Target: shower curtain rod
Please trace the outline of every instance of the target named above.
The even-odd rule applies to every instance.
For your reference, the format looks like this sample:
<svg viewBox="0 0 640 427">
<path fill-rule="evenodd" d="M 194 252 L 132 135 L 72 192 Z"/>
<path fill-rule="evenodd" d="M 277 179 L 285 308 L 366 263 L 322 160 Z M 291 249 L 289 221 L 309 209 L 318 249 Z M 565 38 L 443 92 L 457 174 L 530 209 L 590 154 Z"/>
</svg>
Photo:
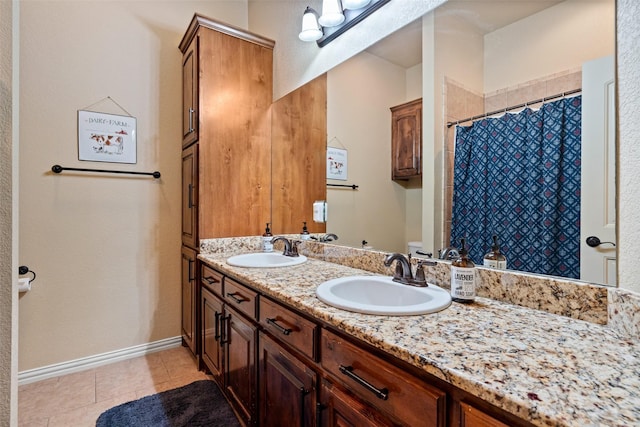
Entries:
<svg viewBox="0 0 640 427">
<path fill-rule="evenodd" d="M 543 102 L 549 101 L 554 99 L 563 98 L 569 95 L 580 93 L 582 89 L 577 89 L 569 91 L 564 92 L 551 96 L 542 98 L 532 101 L 490 112 L 470 117 L 465 119 L 447 123 L 447 128 L 450 128 L 451 126 L 470 121 L 473 121 L 500 113 L 505 113 L 512 110 Z"/>
</svg>

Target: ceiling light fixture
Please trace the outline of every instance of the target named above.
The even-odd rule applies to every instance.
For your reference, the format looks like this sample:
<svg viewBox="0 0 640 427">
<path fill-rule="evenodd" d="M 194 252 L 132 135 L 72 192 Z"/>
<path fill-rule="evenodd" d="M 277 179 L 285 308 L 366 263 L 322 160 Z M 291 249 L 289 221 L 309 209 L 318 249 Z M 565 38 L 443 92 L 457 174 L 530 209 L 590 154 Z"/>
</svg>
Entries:
<svg viewBox="0 0 640 427">
<path fill-rule="evenodd" d="M 318 12 L 308 6 L 304 11 L 302 23 L 302 29 L 299 35 L 300 40 L 307 41 L 316 41 L 319 47 L 324 46 L 361 21 L 385 4 L 391 0 L 323 0 L 322 15 L 318 16 Z"/>
</svg>

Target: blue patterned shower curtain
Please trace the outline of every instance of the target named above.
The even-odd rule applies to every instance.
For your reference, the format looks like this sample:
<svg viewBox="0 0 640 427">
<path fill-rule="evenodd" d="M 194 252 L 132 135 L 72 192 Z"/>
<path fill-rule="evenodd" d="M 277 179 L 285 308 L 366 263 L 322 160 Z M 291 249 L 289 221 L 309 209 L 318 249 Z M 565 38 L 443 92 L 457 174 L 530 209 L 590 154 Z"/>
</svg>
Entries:
<svg viewBox="0 0 640 427">
<path fill-rule="evenodd" d="M 483 257 L 491 248 L 493 234 L 497 235 L 510 269 L 579 279 L 580 264 L 581 96 L 546 103 L 538 110 L 526 109 L 519 113 L 480 120 L 467 127 L 457 125 L 454 168 L 454 193 L 450 244 L 459 248 L 460 238 L 465 237 L 472 260 L 481 266 Z"/>
</svg>

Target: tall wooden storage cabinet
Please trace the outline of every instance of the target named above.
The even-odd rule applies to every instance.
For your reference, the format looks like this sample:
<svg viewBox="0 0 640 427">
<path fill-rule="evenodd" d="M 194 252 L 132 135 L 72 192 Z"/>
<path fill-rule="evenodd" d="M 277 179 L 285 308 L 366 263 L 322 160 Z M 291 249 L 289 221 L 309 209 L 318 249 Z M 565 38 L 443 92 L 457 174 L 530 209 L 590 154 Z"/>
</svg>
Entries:
<svg viewBox="0 0 640 427">
<path fill-rule="evenodd" d="M 271 135 L 272 65 L 273 41 L 217 21 L 195 14 L 179 46 L 183 55 L 182 168 L 182 228 L 183 260 L 187 254 L 195 259 L 201 239 L 262 234 L 266 222 L 270 222 L 271 196 Z M 183 270 L 182 297 L 191 300 L 182 302 L 184 312 L 182 328 L 183 341 L 196 355 L 200 354 L 200 334 L 197 327 L 201 322 L 197 309 L 200 299 L 198 266 L 183 261 Z"/>
</svg>

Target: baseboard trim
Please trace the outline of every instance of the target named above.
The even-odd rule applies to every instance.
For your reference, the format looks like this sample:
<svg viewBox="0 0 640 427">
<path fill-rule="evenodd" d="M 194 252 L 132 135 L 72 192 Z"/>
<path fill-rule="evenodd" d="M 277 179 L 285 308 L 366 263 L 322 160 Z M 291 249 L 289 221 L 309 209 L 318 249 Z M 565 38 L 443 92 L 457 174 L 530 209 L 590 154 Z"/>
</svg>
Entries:
<svg viewBox="0 0 640 427">
<path fill-rule="evenodd" d="M 82 371 L 120 361 L 142 356 L 155 352 L 180 346 L 182 341 L 181 336 L 179 336 L 139 345 L 127 348 L 60 363 L 24 371 L 18 372 L 18 386 L 58 376 Z"/>
</svg>

